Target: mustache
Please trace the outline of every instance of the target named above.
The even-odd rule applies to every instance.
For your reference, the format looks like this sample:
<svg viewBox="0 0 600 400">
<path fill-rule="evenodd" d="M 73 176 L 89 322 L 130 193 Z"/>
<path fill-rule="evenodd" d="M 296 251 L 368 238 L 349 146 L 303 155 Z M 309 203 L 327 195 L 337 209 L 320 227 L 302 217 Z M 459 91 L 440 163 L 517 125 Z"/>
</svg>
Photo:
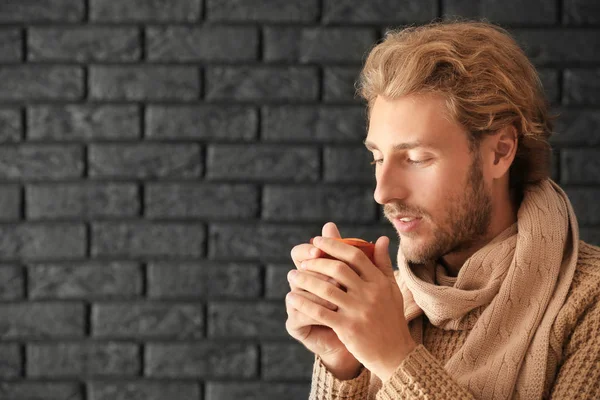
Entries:
<svg viewBox="0 0 600 400">
<path fill-rule="evenodd" d="M 389 203 L 384 205 L 383 210 L 384 216 L 390 220 L 394 218 L 399 215 L 406 215 L 406 214 L 414 216 L 425 216 L 428 214 L 422 208 L 418 207 L 410 207 L 404 204 L 400 203 Z"/>
</svg>

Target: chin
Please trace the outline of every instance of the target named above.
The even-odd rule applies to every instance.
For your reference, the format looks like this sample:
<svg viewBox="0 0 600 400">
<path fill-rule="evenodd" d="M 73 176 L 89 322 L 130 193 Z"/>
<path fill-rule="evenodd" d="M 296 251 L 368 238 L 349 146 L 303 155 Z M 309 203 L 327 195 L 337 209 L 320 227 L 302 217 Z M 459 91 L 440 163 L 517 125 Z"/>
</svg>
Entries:
<svg viewBox="0 0 600 400">
<path fill-rule="evenodd" d="M 413 237 L 401 236 L 400 241 L 400 248 L 406 260 L 412 263 L 423 263 L 424 261 L 427 245 Z"/>
</svg>

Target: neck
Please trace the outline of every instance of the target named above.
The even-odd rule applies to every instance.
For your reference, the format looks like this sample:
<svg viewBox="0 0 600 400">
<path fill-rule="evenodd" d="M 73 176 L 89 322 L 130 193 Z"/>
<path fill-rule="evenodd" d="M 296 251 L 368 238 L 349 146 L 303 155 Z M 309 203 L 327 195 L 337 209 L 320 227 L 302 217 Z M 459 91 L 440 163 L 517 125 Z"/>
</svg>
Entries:
<svg viewBox="0 0 600 400">
<path fill-rule="evenodd" d="M 514 192 L 506 191 L 506 195 L 494 202 L 492 206 L 492 215 L 486 234 L 475 241 L 465 249 L 455 252 L 449 253 L 443 256 L 440 261 L 444 265 L 451 276 L 457 276 L 465 261 L 501 233 L 517 221 L 518 202 Z"/>
</svg>

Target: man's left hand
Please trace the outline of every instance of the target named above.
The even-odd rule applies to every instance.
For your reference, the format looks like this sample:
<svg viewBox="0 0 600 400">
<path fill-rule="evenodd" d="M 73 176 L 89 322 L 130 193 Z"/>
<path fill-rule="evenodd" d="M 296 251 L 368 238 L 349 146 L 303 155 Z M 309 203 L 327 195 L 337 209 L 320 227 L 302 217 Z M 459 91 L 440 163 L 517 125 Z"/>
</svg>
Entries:
<svg viewBox="0 0 600 400">
<path fill-rule="evenodd" d="M 288 277 L 298 287 L 314 294 L 338 306 L 336 312 L 300 296 L 294 296 L 289 300 L 296 309 L 317 321 L 332 328 L 350 352 L 367 368 L 384 382 L 389 379 L 405 357 L 417 346 L 410 335 L 403 308 L 403 298 L 395 279 L 388 251 L 389 241 L 388 237 L 380 237 L 375 244 L 374 263 L 359 249 L 330 238 L 318 237 L 313 240 L 313 245 L 336 259 L 318 258 L 304 261 L 299 271 L 294 270 Z M 315 271 L 328 276 L 343 286 L 343 289 L 302 271 Z"/>
</svg>

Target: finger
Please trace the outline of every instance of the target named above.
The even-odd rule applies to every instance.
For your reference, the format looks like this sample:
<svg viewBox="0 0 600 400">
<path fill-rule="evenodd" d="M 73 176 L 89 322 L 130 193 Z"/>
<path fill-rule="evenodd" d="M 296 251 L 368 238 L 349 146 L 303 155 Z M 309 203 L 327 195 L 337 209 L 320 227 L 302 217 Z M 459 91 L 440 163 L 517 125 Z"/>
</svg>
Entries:
<svg viewBox="0 0 600 400">
<path fill-rule="evenodd" d="M 313 240 L 313 245 L 334 258 L 344 262 L 348 265 L 365 281 L 372 281 L 379 277 L 380 272 L 369 258 L 364 254 L 362 250 L 350 245 L 334 239 L 323 237 L 315 237 Z"/>
<path fill-rule="evenodd" d="M 305 340 L 308 333 L 306 330 L 307 327 L 315 325 L 324 326 L 324 325 L 307 316 L 291 306 L 287 305 L 286 309 L 288 316 L 285 326 L 289 334 L 294 338 L 301 341 Z M 286 304 L 288 303 L 286 300 Z"/>
<path fill-rule="evenodd" d="M 289 302 L 290 306 L 298 311 L 315 320 L 320 325 L 324 325 L 330 327 L 335 330 L 340 324 L 340 318 L 339 314 L 320 305 L 315 303 L 308 299 L 295 293 L 288 293 L 286 300 Z"/>
<path fill-rule="evenodd" d="M 330 237 L 341 238 L 341 235 L 335 223 L 331 222 L 328 222 L 323 226 L 322 231 L 322 236 L 326 237 Z"/>
<path fill-rule="evenodd" d="M 291 291 L 292 293 L 301 295 L 312 301 L 325 307 L 335 312 L 338 308 L 338 306 L 324 299 L 319 297 L 315 294 L 304 290 L 304 289 L 295 287 Z"/>
<path fill-rule="evenodd" d="M 347 308 L 349 299 L 346 293 L 330 283 L 326 282 L 302 271 L 296 271 L 292 270 L 288 277 L 299 289 L 303 289 L 321 298 L 322 299 L 330 302 L 341 308 Z"/>
<path fill-rule="evenodd" d="M 314 295 L 311 298 L 311 294 L 309 292 L 295 291 L 290 291 L 286 297 L 285 301 L 286 303 L 286 311 L 288 311 L 288 314 L 296 312 L 300 314 L 293 316 L 299 320 L 297 322 L 298 326 L 302 326 L 316 324 L 321 324 L 312 318 L 301 313 L 290 304 L 288 300 L 288 295 L 291 294 L 295 295 L 302 296 L 311 301 L 313 301 Z M 336 311 L 335 309 L 330 311 Z"/>
<path fill-rule="evenodd" d="M 297 269 L 301 262 L 308 259 L 312 259 L 321 256 L 322 252 L 317 248 L 311 244 L 306 243 L 294 246 L 291 251 L 291 257 Z"/>
<path fill-rule="evenodd" d="M 304 273 L 312 274 L 316 273 L 338 283 L 346 289 L 358 290 L 360 287 L 363 281 L 353 269 L 344 262 L 334 259 L 317 258 L 319 259 L 306 260 L 301 263 L 300 268 Z"/>
<path fill-rule="evenodd" d="M 375 244 L 374 257 L 374 263 L 384 275 L 395 282 L 395 278 L 394 273 L 392 262 L 389 255 L 389 247 L 390 241 L 388 237 L 382 236 L 377 240 Z"/>
<path fill-rule="evenodd" d="M 307 273 L 313 275 L 313 276 L 326 282 L 329 282 L 339 288 L 343 290 L 345 290 L 345 288 L 339 283 L 334 279 L 330 277 L 319 272 L 313 271 L 304 271 Z M 290 282 L 290 286 L 292 289 L 296 286 L 288 279 L 289 284 Z"/>
</svg>

